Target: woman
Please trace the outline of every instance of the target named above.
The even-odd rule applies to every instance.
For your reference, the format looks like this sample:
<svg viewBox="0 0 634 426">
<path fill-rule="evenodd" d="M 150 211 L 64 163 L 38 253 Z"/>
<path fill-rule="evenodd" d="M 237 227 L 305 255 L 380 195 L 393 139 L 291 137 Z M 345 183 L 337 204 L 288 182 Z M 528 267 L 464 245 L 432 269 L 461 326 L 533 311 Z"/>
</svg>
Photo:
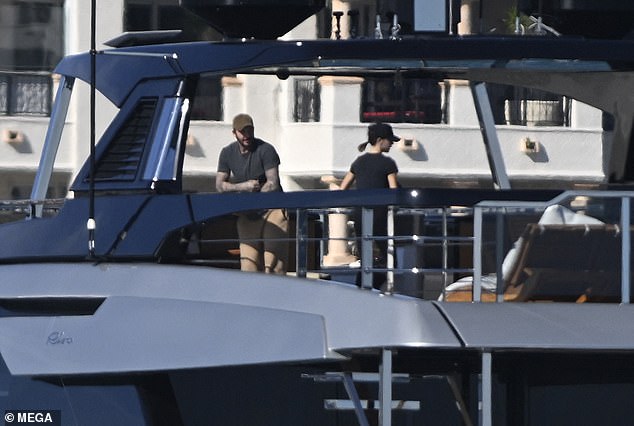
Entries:
<svg viewBox="0 0 634 426">
<path fill-rule="evenodd" d="M 368 131 L 368 140 L 358 146 L 358 150 L 363 153 L 370 144 L 368 151 L 355 159 L 339 188 L 343 190 L 350 188 L 354 182 L 357 189 L 374 189 L 399 188 L 397 177 L 398 170 L 395 160 L 382 154 L 389 151 L 394 142 L 401 139 L 394 135 L 392 128 L 389 124 L 381 123 L 376 123 L 369 126 Z M 373 223 L 373 235 L 387 237 L 387 207 L 382 207 L 374 208 Z M 384 268 L 387 260 L 387 240 L 380 240 L 375 242 L 376 248 L 373 265 L 376 268 Z M 374 273 L 373 278 L 373 286 L 380 289 L 386 279 L 386 273 Z M 355 211 L 355 231 L 357 236 L 361 235 L 361 212 Z"/>
<path fill-rule="evenodd" d="M 369 126 L 368 131 L 368 140 L 358 146 L 359 151 L 363 152 L 369 143 L 370 147 L 368 152 L 358 157 L 352 164 L 349 171 L 341 182 L 340 188 L 344 190 L 349 188 L 356 181 L 356 189 L 391 188 L 397 188 L 398 184 L 397 177 L 398 169 L 394 160 L 382 154 L 389 151 L 392 144 L 401 139 L 394 135 L 392 128 L 389 124 L 381 123 L 376 123 Z"/>
</svg>

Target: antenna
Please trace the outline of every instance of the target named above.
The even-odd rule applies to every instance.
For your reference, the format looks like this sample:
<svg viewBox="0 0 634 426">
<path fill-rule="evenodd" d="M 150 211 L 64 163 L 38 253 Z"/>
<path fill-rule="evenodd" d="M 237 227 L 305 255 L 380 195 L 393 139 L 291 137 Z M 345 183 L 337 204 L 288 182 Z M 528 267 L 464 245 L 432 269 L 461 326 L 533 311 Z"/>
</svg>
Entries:
<svg viewBox="0 0 634 426">
<path fill-rule="evenodd" d="M 88 249 L 90 258 L 94 258 L 95 254 L 95 232 L 96 228 L 95 213 L 95 193 L 94 182 L 95 160 L 95 109 L 96 51 L 96 0 L 91 0 L 91 35 L 90 56 L 91 61 L 90 96 L 90 162 L 89 185 L 89 216 L 86 224 L 88 232 Z"/>
</svg>

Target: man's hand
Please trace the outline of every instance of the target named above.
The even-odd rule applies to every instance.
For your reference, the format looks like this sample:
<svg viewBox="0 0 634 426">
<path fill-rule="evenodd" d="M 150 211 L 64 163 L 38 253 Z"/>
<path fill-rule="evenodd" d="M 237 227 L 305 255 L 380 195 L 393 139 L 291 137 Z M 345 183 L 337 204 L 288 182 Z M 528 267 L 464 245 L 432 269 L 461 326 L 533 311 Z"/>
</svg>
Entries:
<svg viewBox="0 0 634 426">
<path fill-rule="evenodd" d="M 261 186 L 258 180 L 250 180 L 243 182 L 239 185 L 243 188 L 240 190 L 247 192 L 260 192 L 261 188 Z"/>
<path fill-rule="evenodd" d="M 233 183 L 229 182 L 229 174 L 225 172 L 217 172 L 216 179 L 216 188 L 218 192 L 260 192 L 262 188 L 260 183 L 256 180 L 250 180 L 239 183 Z"/>
</svg>

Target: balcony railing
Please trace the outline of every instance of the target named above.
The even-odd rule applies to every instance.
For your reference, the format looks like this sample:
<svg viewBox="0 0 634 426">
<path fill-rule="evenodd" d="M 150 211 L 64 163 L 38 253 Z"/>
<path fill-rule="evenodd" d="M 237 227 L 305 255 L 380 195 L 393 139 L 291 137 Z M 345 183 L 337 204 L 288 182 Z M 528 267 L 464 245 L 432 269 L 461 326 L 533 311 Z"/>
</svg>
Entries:
<svg viewBox="0 0 634 426">
<path fill-rule="evenodd" d="M 0 72 L 0 115 L 11 116 L 49 116 L 51 109 L 53 87 L 52 74 L 47 72 Z"/>
<path fill-rule="evenodd" d="M 488 197 L 482 193 L 460 192 L 447 195 L 439 192 L 412 189 L 393 192 L 334 191 L 319 194 L 289 193 L 262 207 L 285 207 L 289 217 L 289 246 L 288 271 L 297 277 L 330 280 L 368 290 L 375 289 L 387 294 L 398 293 L 430 300 L 477 302 L 570 302 L 631 303 L 631 225 L 633 191 L 568 191 L 554 197 L 552 193 L 527 194 L 519 190 L 518 197 L 512 201 L 499 192 L 491 191 Z M 238 269 L 240 265 L 235 211 L 177 229 L 166 236 L 155 257 L 163 262 Z M 26 218 L 34 207 L 27 201 L 11 201 L 1 204 L 2 222 Z M 60 199 L 43 207 L 53 216 L 61 206 Z M 457 205 L 460 200 L 467 204 Z"/>
<path fill-rule="evenodd" d="M 446 205 L 415 202 L 417 189 L 401 192 L 408 204 L 381 203 L 379 195 L 374 200 L 366 198 L 371 205 L 350 205 L 339 200 L 329 208 L 327 193 L 316 198 L 316 204 L 286 205 L 291 222 L 289 271 L 298 277 L 318 278 L 347 283 L 366 289 L 377 289 L 388 294 L 399 293 L 426 299 L 450 301 L 516 302 L 537 301 L 630 303 L 630 226 L 632 192 L 587 192 L 569 191 L 547 201 L 484 201 L 474 204 L 456 205 L 457 199 L 447 200 Z M 188 241 L 186 253 L 161 252 L 162 258 L 178 262 L 239 269 L 239 243 L 235 229 L 235 215 L 209 218 L 196 229 L 189 228 L 178 235 Z M 387 225 L 377 231 L 376 212 Z M 545 200 L 554 194 L 539 195 Z M 356 194 L 350 198 L 360 200 Z"/>
<path fill-rule="evenodd" d="M 43 212 L 42 217 L 49 217 L 56 216 L 63 205 L 65 199 L 47 199 L 46 201 L 38 203 L 34 203 L 30 200 L 0 200 L 0 224 L 24 220 L 32 216 L 34 209 L 41 208 Z"/>
<path fill-rule="evenodd" d="M 490 300 L 592 302 L 630 303 L 631 285 L 631 206 L 632 192 L 601 191 L 589 192 L 569 191 L 546 203 L 484 201 L 474 207 L 474 250 L 473 301 L 481 301 L 487 293 Z"/>
</svg>

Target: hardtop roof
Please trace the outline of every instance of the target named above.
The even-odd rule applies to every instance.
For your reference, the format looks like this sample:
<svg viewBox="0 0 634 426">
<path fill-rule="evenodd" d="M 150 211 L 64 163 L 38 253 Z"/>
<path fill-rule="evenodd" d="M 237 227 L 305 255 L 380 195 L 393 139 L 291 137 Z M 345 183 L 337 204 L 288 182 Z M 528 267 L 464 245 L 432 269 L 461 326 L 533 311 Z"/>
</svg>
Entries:
<svg viewBox="0 0 634 426">
<path fill-rule="evenodd" d="M 470 79 L 469 72 L 476 70 L 505 70 L 516 73 L 578 73 L 596 71 L 632 70 L 634 66 L 634 40 L 585 40 L 581 38 L 457 36 L 431 36 L 392 40 L 358 39 L 344 40 L 262 41 L 251 40 L 215 42 L 194 42 L 137 46 L 99 51 L 96 55 L 96 89 L 119 107 L 137 84 L 143 80 L 208 73 L 226 74 L 245 73 L 263 73 L 277 75 L 282 78 L 295 74 L 328 75 L 367 75 L 400 72 L 407 76 L 429 75 L 438 77 Z M 91 58 L 90 52 L 65 57 L 56 68 L 56 73 L 90 82 Z"/>
</svg>

